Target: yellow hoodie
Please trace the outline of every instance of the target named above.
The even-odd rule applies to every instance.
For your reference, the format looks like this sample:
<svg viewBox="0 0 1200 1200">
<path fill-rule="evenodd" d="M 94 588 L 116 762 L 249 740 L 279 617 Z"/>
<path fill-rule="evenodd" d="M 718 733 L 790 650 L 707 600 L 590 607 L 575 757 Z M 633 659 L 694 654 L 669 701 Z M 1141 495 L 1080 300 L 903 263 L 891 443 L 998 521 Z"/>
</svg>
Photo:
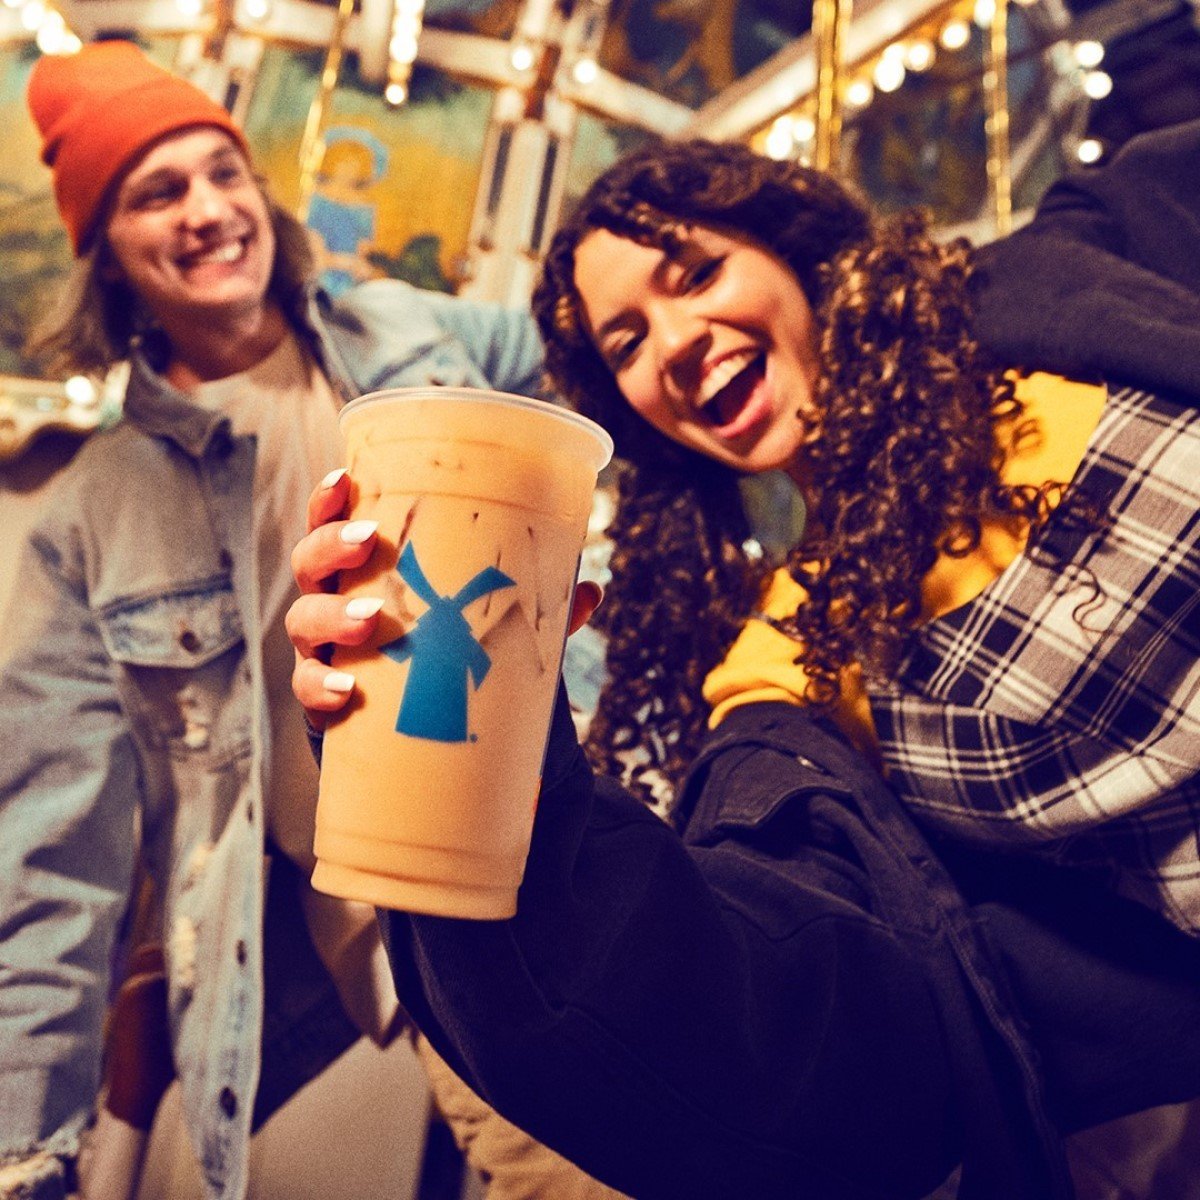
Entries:
<svg viewBox="0 0 1200 1200">
<path fill-rule="evenodd" d="M 1069 482 L 1076 472 L 1103 409 L 1107 393 L 1102 385 L 1081 383 L 1041 372 L 1017 379 L 1016 394 L 1026 407 L 1021 436 L 1007 446 L 1002 478 L 1009 484 L 1039 486 L 1048 481 Z M 703 693 L 711 707 L 710 726 L 715 727 L 735 706 L 764 700 L 805 704 L 806 673 L 793 662 L 798 645 L 764 620 L 749 620 L 720 664 L 708 674 Z M 925 620 L 937 618 L 977 597 L 1022 552 L 1029 530 L 1014 521 L 986 521 L 979 547 L 965 558 L 940 557 L 921 583 Z M 840 697 L 832 712 L 835 720 L 855 745 L 879 765 L 878 744 L 860 669 L 851 666 L 842 676 Z M 769 580 L 760 608 L 766 616 L 780 621 L 795 612 L 806 593 L 783 568 Z"/>
</svg>

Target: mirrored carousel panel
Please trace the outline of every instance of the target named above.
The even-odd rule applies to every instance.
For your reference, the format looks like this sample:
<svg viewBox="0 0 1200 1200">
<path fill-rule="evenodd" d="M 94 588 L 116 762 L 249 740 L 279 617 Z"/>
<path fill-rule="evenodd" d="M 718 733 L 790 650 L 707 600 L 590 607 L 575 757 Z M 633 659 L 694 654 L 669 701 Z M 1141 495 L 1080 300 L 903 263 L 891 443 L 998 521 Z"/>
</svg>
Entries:
<svg viewBox="0 0 1200 1200">
<path fill-rule="evenodd" d="M 769 60 L 773 55 L 808 31 L 812 17 L 812 0 L 613 0 L 598 60 L 600 66 L 618 76 L 696 109 Z"/>
<path fill-rule="evenodd" d="M 379 91 L 362 85 L 350 62 L 334 94 L 325 121 L 322 148 L 304 215 L 314 234 L 323 266 L 321 282 L 335 295 L 364 280 L 379 277 L 400 278 L 424 288 L 456 292 L 463 279 L 470 222 L 479 186 L 484 144 L 492 102 L 492 90 L 457 78 L 435 68 L 418 66 L 412 75 L 406 104 L 390 106 Z M 301 202 L 300 149 L 308 110 L 318 87 L 324 56 L 320 51 L 275 46 L 264 52 L 244 125 L 257 162 L 285 205 L 296 209 Z"/>
</svg>

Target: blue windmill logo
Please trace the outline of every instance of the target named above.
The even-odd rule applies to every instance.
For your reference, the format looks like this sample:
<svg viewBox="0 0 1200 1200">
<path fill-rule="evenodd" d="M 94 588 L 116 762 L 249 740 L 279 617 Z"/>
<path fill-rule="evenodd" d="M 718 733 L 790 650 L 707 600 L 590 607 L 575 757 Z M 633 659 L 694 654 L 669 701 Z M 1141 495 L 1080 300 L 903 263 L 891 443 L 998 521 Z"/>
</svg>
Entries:
<svg viewBox="0 0 1200 1200">
<path fill-rule="evenodd" d="M 429 607 L 409 632 L 379 648 L 396 663 L 411 662 L 395 730 L 413 737 L 446 742 L 464 742 L 468 740 L 467 707 L 470 683 L 478 690 L 489 671 L 492 661 L 474 636 L 462 610 L 488 594 L 515 585 L 515 581 L 494 566 L 480 571 L 453 596 L 440 596 L 426 578 L 411 541 L 406 544 L 395 569 L 404 581 Z"/>
</svg>

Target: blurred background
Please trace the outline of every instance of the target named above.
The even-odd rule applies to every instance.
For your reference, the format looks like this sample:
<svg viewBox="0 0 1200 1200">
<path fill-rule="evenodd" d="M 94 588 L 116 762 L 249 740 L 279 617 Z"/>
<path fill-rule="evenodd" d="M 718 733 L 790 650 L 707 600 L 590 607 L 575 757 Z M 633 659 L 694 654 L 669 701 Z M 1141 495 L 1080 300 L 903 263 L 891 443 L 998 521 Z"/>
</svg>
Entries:
<svg viewBox="0 0 1200 1200">
<path fill-rule="evenodd" d="M 329 247 L 348 246 L 358 262 L 326 275 L 332 291 L 370 275 L 396 276 L 426 287 L 521 303 L 527 298 L 540 253 L 565 204 L 620 153 L 657 133 L 745 140 L 772 155 L 811 158 L 817 150 L 818 69 L 812 0 L 0 0 L 0 109 L 5 151 L 0 158 L 0 370 L 8 411 L 0 410 L 0 450 L 17 440 L 12 409 L 39 404 L 18 381 L 39 374 L 21 347 L 32 316 L 51 301 L 69 257 L 22 97 L 35 57 L 108 36 L 133 37 L 159 61 L 188 75 L 235 112 L 277 194 L 304 216 Z M 926 205 L 940 225 L 987 239 L 997 222 L 989 187 L 988 84 L 996 84 L 995 22 L 1003 20 L 1001 76 L 1013 221 L 1067 168 L 1101 160 L 1135 132 L 1200 116 L 1200 8 L 1189 0 L 842 0 L 838 39 L 839 167 L 885 208 Z M 93 381 L 76 380 L 61 396 L 82 423 L 106 401 Z"/>
<path fill-rule="evenodd" d="M 981 242 L 1019 224 L 1055 177 L 1105 160 L 1138 132 L 1200 117 L 1200 0 L 734 0 L 0 0 L 0 562 L 0 603 L 13 585 L 14 548 L 51 479 L 91 430 L 119 419 L 123 377 L 46 379 L 22 347 L 35 316 L 51 305 L 70 259 L 23 96 L 30 68 L 41 54 L 71 53 L 86 41 L 110 37 L 135 39 L 159 62 L 189 77 L 234 112 L 277 196 L 302 216 L 331 256 L 323 282 L 335 292 L 366 278 L 390 275 L 423 287 L 518 304 L 526 302 L 547 240 L 574 197 L 621 153 L 656 135 L 744 140 L 768 155 L 801 159 L 840 170 L 884 209 L 923 205 L 946 235 L 964 233 Z M 362 1043 L 270 1123 L 257 1146 L 257 1199 L 385 1195 L 430 1200 L 481 1194 L 430 1112 L 420 1072 L 405 1042 L 383 1055 Z M 198 1195 L 166 1131 L 156 1140 L 142 1199 Z M 302 1148 L 323 1147 L 319 1166 Z"/>
</svg>

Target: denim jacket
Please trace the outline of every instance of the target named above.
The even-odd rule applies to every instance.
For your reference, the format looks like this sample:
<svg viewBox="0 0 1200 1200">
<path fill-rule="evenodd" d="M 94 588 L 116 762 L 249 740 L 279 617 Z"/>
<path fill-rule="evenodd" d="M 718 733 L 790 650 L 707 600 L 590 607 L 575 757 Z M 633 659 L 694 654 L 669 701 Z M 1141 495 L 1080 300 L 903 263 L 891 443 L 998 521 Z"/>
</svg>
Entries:
<svg viewBox="0 0 1200 1200">
<path fill-rule="evenodd" d="M 0 651 L 0 969 L 0 1163 L 24 1162 L 40 1150 L 72 1159 L 95 1102 L 114 944 L 127 903 L 139 848 L 162 897 L 172 1039 L 186 1118 L 211 1196 L 238 1198 L 246 1192 L 249 1134 L 260 1065 L 264 851 L 263 772 L 267 720 L 252 534 L 253 438 L 232 437 L 225 418 L 196 406 L 168 385 L 139 354 L 134 359 L 123 421 L 90 439 L 59 479 L 24 549 Z M 336 302 L 314 293 L 304 334 L 341 400 L 386 385 L 484 385 L 527 394 L 538 385 L 542 348 L 528 314 L 419 291 L 397 281 L 367 283 Z"/>
</svg>

